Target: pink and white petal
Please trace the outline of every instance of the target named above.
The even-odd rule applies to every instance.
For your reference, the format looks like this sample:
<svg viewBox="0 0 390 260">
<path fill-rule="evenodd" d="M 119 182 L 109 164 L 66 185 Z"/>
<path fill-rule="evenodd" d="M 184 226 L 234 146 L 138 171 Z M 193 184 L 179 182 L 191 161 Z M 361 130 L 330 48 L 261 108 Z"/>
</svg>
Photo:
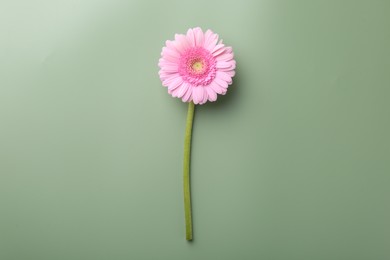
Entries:
<svg viewBox="0 0 390 260">
<path fill-rule="evenodd" d="M 205 104 L 207 102 L 208 98 L 208 93 L 206 89 L 206 87 L 202 86 L 203 90 L 203 99 L 200 104 Z"/>
<path fill-rule="evenodd" d="M 231 77 L 234 77 L 235 75 L 235 71 L 233 70 L 229 70 L 231 71 L 223 71 Z"/>
<path fill-rule="evenodd" d="M 163 84 L 166 80 L 168 83 L 172 81 L 176 78 L 180 77 L 180 78 L 182 77 L 178 74 L 180 73 L 168 73 L 161 70 L 159 72 L 160 78 L 164 77 Z"/>
<path fill-rule="evenodd" d="M 163 81 L 173 76 L 172 75 L 172 74 L 164 72 L 165 71 L 160 70 L 158 73 L 161 80 L 162 81 Z"/>
<path fill-rule="evenodd" d="M 186 93 L 189 87 L 188 83 L 184 82 L 185 83 L 182 83 L 179 90 L 178 95 L 177 97 L 180 98 L 182 98 Z"/>
<path fill-rule="evenodd" d="M 172 62 L 165 59 L 160 59 L 158 65 L 162 70 L 164 67 L 165 66 L 178 66 L 178 62 Z"/>
<path fill-rule="evenodd" d="M 161 69 L 162 68 L 165 66 L 178 66 L 178 63 L 177 62 L 173 62 L 166 60 L 162 58 L 160 58 L 158 65 Z"/>
<path fill-rule="evenodd" d="M 212 89 L 212 90 L 218 94 L 222 94 L 224 92 L 224 88 L 223 88 L 216 83 L 215 80 L 208 86 Z"/>
<path fill-rule="evenodd" d="M 228 83 L 225 81 L 219 78 L 215 78 L 214 81 L 214 82 L 220 86 L 221 88 L 226 89 L 228 88 Z"/>
<path fill-rule="evenodd" d="M 166 61 L 175 63 L 179 62 L 179 57 L 171 56 L 170 54 L 164 53 L 162 51 L 161 56 L 162 54 L 162 59 Z"/>
<path fill-rule="evenodd" d="M 167 40 L 165 43 L 168 49 L 174 50 L 180 53 L 178 49 L 176 47 L 174 41 Z"/>
<path fill-rule="evenodd" d="M 216 68 L 219 69 L 231 69 L 233 65 L 233 63 L 231 62 L 221 61 L 217 61 Z"/>
<path fill-rule="evenodd" d="M 204 94 L 204 90 L 202 86 L 198 86 L 193 88 L 193 98 L 194 104 L 200 104 L 202 102 Z"/>
<path fill-rule="evenodd" d="M 213 102 L 217 100 L 217 94 L 211 87 L 207 86 L 205 88 L 208 95 L 208 100 L 211 102 Z"/>
<path fill-rule="evenodd" d="M 233 51 L 232 47 L 228 46 L 229 47 L 225 47 L 225 52 L 228 53 L 232 53 L 233 55 Z"/>
<path fill-rule="evenodd" d="M 181 76 L 176 72 L 168 72 L 161 70 L 160 69 L 159 73 L 158 73 L 162 81 L 163 81 L 170 78 L 175 77 Z"/>
<path fill-rule="evenodd" d="M 198 87 L 196 85 L 192 90 L 192 97 L 194 104 L 198 104 L 199 102 L 199 97 L 197 91 Z"/>
<path fill-rule="evenodd" d="M 223 44 L 220 44 L 216 45 L 212 52 L 212 55 L 215 57 L 219 55 L 220 54 L 225 51 L 225 45 Z"/>
<path fill-rule="evenodd" d="M 233 53 L 230 53 L 226 52 L 226 49 L 224 52 L 219 55 L 215 57 L 217 61 L 229 61 L 233 59 L 234 57 Z"/>
<path fill-rule="evenodd" d="M 175 57 L 169 54 L 165 53 L 162 54 L 162 59 L 168 62 L 174 63 L 178 63 L 179 61 L 179 57 Z"/>
<path fill-rule="evenodd" d="M 173 90 L 168 89 L 168 94 L 172 95 Z"/>
<path fill-rule="evenodd" d="M 165 71 L 161 69 L 160 71 L 161 71 L 160 75 L 162 75 L 166 77 L 169 77 L 178 75 L 178 72 L 173 72 Z"/>
<path fill-rule="evenodd" d="M 227 72 L 234 71 L 235 70 L 235 66 L 231 67 L 233 68 L 225 69 L 219 69 L 219 71 L 227 73 Z M 229 76 L 230 76 L 230 75 L 228 72 Z"/>
<path fill-rule="evenodd" d="M 173 65 L 169 64 L 165 64 L 165 65 L 161 67 L 161 70 L 165 72 L 172 73 L 177 73 L 178 71 L 178 66 L 177 64 Z"/>
<path fill-rule="evenodd" d="M 234 60 L 228 62 L 231 62 L 233 64 L 232 68 L 235 69 L 236 67 L 236 61 Z"/>
<path fill-rule="evenodd" d="M 161 82 L 162 80 L 162 85 L 165 86 L 167 85 L 163 83 L 163 82 L 171 77 L 172 76 L 164 75 L 166 74 L 161 74 L 159 75 Z"/>
<path fill-rule="evenodd" d="M 220 62 L 217 62 L 217 68 L 220 72 L 221 71 L 225 72 L 233 70 L 236 68 L 236 62 L 234 60 L 230 60 L 232 61 L 229 61 L 224 64 Z M 226 64 L 227 63 L 229 64 Z"/>
<path fill-rule="evenodd" d="M 182 34 L 175 34 L 175 45 L 177 50 L 181 53 L 185 52 L 184 51 L 190 47 L 190 45 L 189 41 L 188 41 L 186 36 Z"/>
<path fill-rule="evenodd" d="M 164 54 L 162 54 L 162 59 L 163 59 L 170 62 L 177 63 L 179 62 L 179 58 L 178 57 L 174 57 L 170 55 Z"/>
<path fill-rule="evenodd" d="M 175 84 L 177 85 L 165 85 L 168 89 L 168 93 L 170 93 L 171 94 L 173 90 L 178 89 L 176 88 L 180 87 L 180 84 Z"/>
<path fill-rule="evenodd" d="M 193 29 L 193 30 L 195 37 L 195 42 L 196 46 L 201 47 L 205 46 L 204 45 L 204 34 L 202 30 L 200 29 L 202 28 L 197 27 Z"/>
<path fill-rule="evenodd" d="M 180 97 L 178 96 L 181 88 L 179 87 L 176 88 L 171 90 L 171 95 L 174 97 Z"/>
<path fill-rule="evenodd" d="M 173 97 L 177 97 L 179 91 L 181 86 L 183 83 L 183 82 L 180 77 L 179 81 L 177 78 L 175 81 L 174 81 L 169 85 L 168 86 L 168 93 L 172 95 Z"/>
<path fill-rule="evenodd" d="M 195 35 L 193 29 L 189 28 L 191 29 L 188 29 L 186 36 L 188 41 L 189 42 L 191 47 L 195 47 L 196 45 Z"/>
<path fill-rule="evenodd" d="M 178 58 L 176 59 L 180 58 L 180 54 L 178 53 L 176 49 L 165 47 L 163 47 L 162 54 L 162 55 L 165 59 L 165 56 L 171 56 L 173 58 Z"/>
<path fill-rule="evenodd" d="M 210 51 L 211 52 L 215 47 L 217 43 L 218 39 L 218 34 L 213 33 L 211 30 L 207 30 L 205 34 L 205 37 L 204 48 Z"/>
<path fill-rule="evenodd" d="M 185 84 L 188 84 L 188 89 L 186 93 L 184 95 L 182 99 L 183 102 L 188 102 L 192 101 L 192 95 L 193 89 L 194 87 L 188 83 Z"/>
<path fill-rule="evenodd" d="M 177 77 L 169 79 L 168 79 L 163 82 L 163 85 L 168 87 L 168 90 L 173 90 L 177 88 L 183 84 L 183 79 L 182 81 L 181 77 Z"/>
<path fill-rule="evenodd" d="M 216 79 L 219 78 L 217 79 L 221 79 L 229 84 L 233 83 L 232 82 L 232 80 L 230 76 L 226 73 L 222 71 L 217 71 L 216 75 Z"/>
</svg>

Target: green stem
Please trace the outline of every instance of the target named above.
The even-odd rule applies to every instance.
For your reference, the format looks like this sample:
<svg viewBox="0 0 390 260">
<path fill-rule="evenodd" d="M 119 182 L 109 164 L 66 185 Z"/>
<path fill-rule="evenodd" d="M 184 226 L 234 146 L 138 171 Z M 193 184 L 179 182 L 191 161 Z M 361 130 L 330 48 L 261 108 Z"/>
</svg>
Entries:
<svg viewBox="0 0 390 260">
<path fill-rule="evenodd" d="M 192 239 L 192 223 L 191 204 L 190 181 L 190 166 L 191 144 L 192 130 L 195 107 L 194 102 L 190 102 L 188 106 L 185 137 L 184 150 L 184 165 L 183 169 L 184 199 L 185 216 L 186 232 L 186 240 L 191 241 Z"/>
</svg>

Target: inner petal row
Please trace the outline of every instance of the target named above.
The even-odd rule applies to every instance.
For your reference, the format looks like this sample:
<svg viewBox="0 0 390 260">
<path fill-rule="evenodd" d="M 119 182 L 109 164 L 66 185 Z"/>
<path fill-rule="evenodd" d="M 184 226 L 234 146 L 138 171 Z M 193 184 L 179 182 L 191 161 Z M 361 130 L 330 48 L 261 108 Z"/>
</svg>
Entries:
<svg viewBox="0 0 390 260">
<path fill-rule="evenodd" d="M 179 74 L 183 79 L 183 80 L 196 86 L 202 85 L 203 86 L 209 85 L 216 76 L 216 61 L 212 55 L 209 51 L 201 47 L 192 47 L 183 52 L 180 57 L 179 64 Z"/>
</svg>

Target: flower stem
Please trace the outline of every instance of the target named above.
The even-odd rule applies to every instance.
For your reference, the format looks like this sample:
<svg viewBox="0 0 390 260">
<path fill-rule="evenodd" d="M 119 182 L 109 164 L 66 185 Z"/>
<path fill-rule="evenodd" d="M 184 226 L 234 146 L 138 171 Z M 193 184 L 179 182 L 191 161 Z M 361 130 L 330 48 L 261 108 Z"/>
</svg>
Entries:
<svg viewBox="0 0 390 260">
<path fill-rule="evenodd" d="M 191 241 L 192 239 L 192 221 L 191 204 L 190 181 L 190 167 L 191 145 L 192 130 L 195 107 L 194 103 L 191 101 L 188 106 L 186 125 L 185 139 L 184 148 L 184 155 L 183 176 L 184 198 L 185 217 L 186 231 L 186 240 Z"/>
</svg>

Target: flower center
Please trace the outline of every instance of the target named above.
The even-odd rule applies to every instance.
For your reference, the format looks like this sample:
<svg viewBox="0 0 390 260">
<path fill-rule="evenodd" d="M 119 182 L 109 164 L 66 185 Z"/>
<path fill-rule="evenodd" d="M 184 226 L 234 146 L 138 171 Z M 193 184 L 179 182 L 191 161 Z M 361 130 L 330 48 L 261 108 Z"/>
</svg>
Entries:
<svg viewBox="0 0 390 260">
<path fill-rule="evenodd" d="M 204 66 L 203 62 L 199 60 L 199 61 L 197 60 L 193 62 L 192 66 L 191 66 L 194 72 L 197 73 L 201 72 L 203 70 Z"/>
<path fill-rule="evenodd" d="M 179 73 L 183 79 L 183 80 L 196 86 L 205 86 L 210 84 L 215 77 L 216 71 L 216 62 L 214 58 L 211 53 L 207 50 L 201 47 L 192 47 L 187 50 L 181 55 L 179 63 Z"/>
</svg>

